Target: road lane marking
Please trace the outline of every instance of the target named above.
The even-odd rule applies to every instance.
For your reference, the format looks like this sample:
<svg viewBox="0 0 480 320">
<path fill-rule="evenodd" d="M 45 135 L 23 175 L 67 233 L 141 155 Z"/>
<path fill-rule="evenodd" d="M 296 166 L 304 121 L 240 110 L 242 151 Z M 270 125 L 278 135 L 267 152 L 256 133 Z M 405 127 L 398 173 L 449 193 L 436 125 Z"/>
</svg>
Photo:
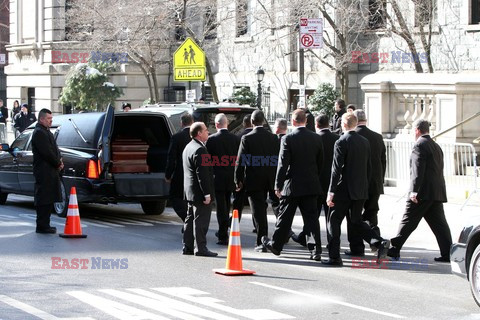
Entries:
<svg viewBox="0 0 480 320">
<path fill-rule="evenodd" d="M 312 294 L 297 291 L 289 289 L 271 285 L 266 284 L 259 282 L 249 282 L 252 284 L 272 289 L 289 293 L 322 301 L 327 303 L 336 304 L 355 309 L 373 313 L 394 318 L 401 319 L 406 317 L 399 315 L 395 314 L 381 311 L 370 308 L 352 304 L 347 302 L 342 301 L 329 298 L 324 296 L 320 296 Z"/>
<path fill-rule="evenodd" d="M 28 233 L 24 233 L 10 234 L 0 235 L 0 238 L 14 238 L 23 236 L 29 233 L 28 231 Z"/>
<path fill-rule="evenodd" d="M 130 289 L 128 290 L 137 294 L 122 292 L 117 290 L 107 289 L 105 290 L 99 290 L 99 291 L 127 301 L 135 303 L 140 305 L 166 314 L 178 318 L 188 320 L 198 320 L 205 319 L 202 317 L 221 320 L 234 320 L 236 319 L 211 311 L 207 310 L 179 301 L 157 294 L 140 289 Z"/>
<path fill-rule="evenodd" d="M 163 293 L 195 303 L 204 305 L 225 312 L 254 320 L 263 320 L 286 319 L 294 319 L 294 317 L 268 309 L 238 309 L 220 304 L 225 301 L 208 296 L 200 297 L 209 293 L 195 289 L 186 287 L 173 287 L 171 288 L 153 288 L 153 290 Z"/>
<path fill-rule="evenodd" d="M 168 318 L 161 316 L 142 310 L 117 302 L 88 293 L 80 291 L 71 291 L 66 293 L 67 294 L 108 314 L 121 320 L 138 320 L 142 319 L 157 320 L 168 320 Z"/>
<path fill-rule="evenodd" d="M 24 312 L 30 314 L 39 318 L 43 320 L 67 320 L 65 319 L 74 320 L 96 320 L 93 318 L 88 317 L 76 318 L 59 318 L 39 309 L 9 297 L 4 295 L 0 295 L 0 301 Z"/>
</svg>

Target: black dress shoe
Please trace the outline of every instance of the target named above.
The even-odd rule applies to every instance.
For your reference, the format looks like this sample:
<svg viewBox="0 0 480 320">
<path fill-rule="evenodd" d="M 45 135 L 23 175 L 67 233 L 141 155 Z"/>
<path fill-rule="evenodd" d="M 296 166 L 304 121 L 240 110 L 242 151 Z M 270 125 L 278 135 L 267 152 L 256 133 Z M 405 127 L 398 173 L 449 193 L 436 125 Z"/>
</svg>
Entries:
<svg viewBox="0 0 480 320">
<path fill-rule="evenodd" d="M 182 250 L 182 254 L 185 255 L 194 255 L 194 251 L 192 250 L 190 250 L 185 248 Z"/>
<path fill-rule="evenodd" d="M 297 243 L 305 247 L 307 246 L 305 237 L 294 234 L 291 237 L 292 240 Z"/>
<path fill-rule="evenodd" d="M 195 256 L 214 257 L 215 257 L 219 254 L 218 253 L 212 252 L 207 249 L 206 251 L 199 251 L 195 253 Z"/>
<path fill-rule="evenodd" d="M 56 232 L 56 228 L 54 227 L 50 227 L 46 228 L 36 228 L 36 233 L 45 234 L 55 234 Z"/>
<path fill-rule="evenodd" d="M 439 262 L 445 262 L 449 263 L 450 262 L 450 258 L 448 257 L 436 257 L 435 256 L 434 261 Z"/>
<path fill-rule="evenodd" d="M 280 255 L 280 251 L 274 248 L 271 241 L 268 241 L 265 245 L 266 248 L 275 255 L 279 256 Z"/>
<path fill-rule="evenodd" d="M 344 254 L 348 256 L 362 257 L 366 255 L 364 253 L 356 252 L 352 252 L 351 250 L 347 250 L 343 252 L 345 253 Z"/>
<path fill-rule="evenodd" d="M 393 248 L 389 248 L 387 252 L 387 256 L 392 258 L 392 260 L 397 261 L 400 259 L 400 255 L 395 248 L 391 247 Z"/>
<path fill-rule="evenodd" d="M 326 260 L 321 260 L 321 263 L 328 266 L 339 266 L 339 267 L 343 266 L 343 262 L 341 258 L 329 258 Z"/>
<path fill-rule="evenodd" d="M 383 240 L 378 244 L 375 246 L 378 248 L 377 257 L 377 263 L 379 263 L 379 261 L 385 259 L 387 256 L 390 245 L 390 240 Z"/>
<path fill-rule="evenodd" d="M 261 252 L 265 253 L 268 252 L 267 247 L 266 249 L 265 245 L 262 244 L 257 246 L 254 249 L 255 252 Z"/>
<path fill-rule="evenodd" d="M 317 251 L 311 252 L 310 259 L 313 260 L 317 261 L 321 261 L 321 256 L 322 250 Z"/>
<path fill-rule="evenodd" d="M 220 239 L 215 243 L 218 245 L 228 245 L 228 240 L 224 239 L 226 240 L 220 240 Z"/>
</svg>

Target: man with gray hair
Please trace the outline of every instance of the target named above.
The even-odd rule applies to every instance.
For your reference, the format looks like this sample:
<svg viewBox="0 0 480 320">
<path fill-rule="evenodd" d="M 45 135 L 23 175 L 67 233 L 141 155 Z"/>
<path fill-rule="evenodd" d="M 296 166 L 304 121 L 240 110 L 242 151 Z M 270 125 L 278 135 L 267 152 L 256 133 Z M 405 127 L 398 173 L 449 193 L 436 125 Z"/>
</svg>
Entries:
<svg viewBox="0 0 480 320">
<path fill-rule="evenodd" d="M 412 232 L 415 230 L 422 218 L 425 219 L 435 236 L 440 249 L 441 256 L 433 259 L 439 262 L 450 262 L 449 254 L 452 241 L 450 229 L 444 214 L 443 203 L 447 202 L 446 187 L 443 172 L 444 163 L 442 150 L 438 144 L 429 136 L 429 129 L 430 123 L 425 120 L 417 120 L 413 125 L 416 142 L 413 148 L 410 160 L 410 180 L 409 197 L 407 201 L 406 208 L 398 230 L 397 236 L 391 239 L 391 243 L 392 247 L 388 250 L 388 256 L 398 259 L 400 256 L 400 250 Z"/>
<path fill-rule="evenodd" d="M 287 132 L 288 128 L 288 123 L 286 119 L 282 118 L 279 118 L 275 120 L 274 129 L 275 134 L 277 135 L 280 140 Z"/>
<path fill-rule="evenodd" d="M 368 223 L 375 232 L 380 236 L 380 230 L 378 226 L 378 215 L 379 207 L 378 203 L 380 195 L 384 193 L 383 185 L 386 167 L 386 150 L 382 135 L 373 131 L 366 126 L 367 120 L 364 109 L 357 109 L 352 112 L 358 118 L 358 123 L 355 131 L 361 136 L 367 139 L 370 145 L 371 175 L 368 186 L 368 198 L 365 202 L 363 207 L 362 220 Z M 348 238 L 350 245 L 350 250 L 345 251 L 345 255 L 363 256 L 365 247 L 359 231 L 353 228 L 348 218 L 347 221 Z M 371 247 L 373 251 L 377 248 Z"/>
<path fill-rule="evenodd" d="M 207 150 L 211 154 L 214 176 L 215 195 L 216 207 L 216 213 L 219 229 L 216 235 L 218 238 L 217 244 L 222 245 L 228 245 L 228 238 L 229 216 L 232 192 L 235 190 L 234 177 L 235 161 L 240 141 L 238 137 L 228 131 L 228 120 L 225 114 L 220 113 L 215 116 L 215 125 L 217 133 L 210 135 L 206 143 Z"/>
</svg>

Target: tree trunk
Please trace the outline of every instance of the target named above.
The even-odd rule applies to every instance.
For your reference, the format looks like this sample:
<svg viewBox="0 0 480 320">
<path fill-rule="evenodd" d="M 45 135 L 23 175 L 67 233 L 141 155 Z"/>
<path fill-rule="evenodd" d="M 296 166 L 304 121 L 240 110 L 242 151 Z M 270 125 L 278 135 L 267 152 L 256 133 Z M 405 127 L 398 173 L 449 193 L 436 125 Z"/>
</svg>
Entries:
<svg viewBox="0 0 480 320">
<path fill-rule="evenodd" d="M 340 84 L 340 91 L 341 99 L 342 99 L 347 102 L 348 98 L 349 74 L 348 66 L 346 67 L 342 67 L 341 70 L 337 70 L 336 75 L 336 77 Z"/>
<path fill-rule="evenodd" d="M 157 80 L 155 67 L 150 67 L 150 74 L 152 78 L 153 84 L 153 88 L 155 96 L 155 101 L 157 104 L 160 100 L 159 92 L 158 87 L 158 82 Z"/>
<path fill-rule="evenodd" d="M 400 26 L 402 32 L 397 32 L 397 34 L 403 38 L 406 42 L 410 50 L 414 57 L 418 55 L 416 48 L 415 43 L 404 18 L 401 10 L 398 5 L 397 1 L 391 1 L 391 5 Z M 417 73 L 423 73 L 423 67 L 419 61 L 414 61 L 415 68 Z"/>
<path fill-rule="evenodd" d="M 134 60 L 140 68 L 142 71 L 147 81 L 147 83 L 149 90 L 150 99 L 150 103 L 154 102 L 154 98 L 152 85 L 150 77 L 146 68 L 139 62 Z"/>
<path fill-rule="evenodd" d="M 219 103 L 219 101 L 216 86 L 215 81 L 211 67 L 209 60 L 206 56 L 205 58 L 207 75 L 208 75 L 208 80 L 210 84 L 212 95 L 213 95 L 213 99 L 215 103 Z"/>
</svg>

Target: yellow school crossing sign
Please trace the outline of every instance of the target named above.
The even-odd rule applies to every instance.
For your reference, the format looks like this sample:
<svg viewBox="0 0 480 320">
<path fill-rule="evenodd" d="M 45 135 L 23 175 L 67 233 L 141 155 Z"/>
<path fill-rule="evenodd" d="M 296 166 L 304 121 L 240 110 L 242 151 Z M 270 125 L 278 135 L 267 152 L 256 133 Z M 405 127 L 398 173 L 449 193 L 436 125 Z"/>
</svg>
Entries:
<svg viewBox="0 0 480 320">
<path fill-rule="evenodd" d="M 205 53 L 191 38 L 187 38 L 178 49 L 174 52 L 174 81 L 206 81 L 205 62 Z"/>
</svg>

